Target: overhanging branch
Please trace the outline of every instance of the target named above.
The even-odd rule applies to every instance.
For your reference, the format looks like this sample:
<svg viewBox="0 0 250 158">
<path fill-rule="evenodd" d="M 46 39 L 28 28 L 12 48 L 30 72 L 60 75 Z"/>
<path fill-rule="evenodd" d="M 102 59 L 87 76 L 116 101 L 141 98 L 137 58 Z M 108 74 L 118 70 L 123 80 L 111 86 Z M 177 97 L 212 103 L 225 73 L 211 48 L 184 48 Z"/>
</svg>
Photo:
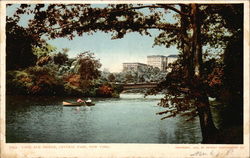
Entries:
<svg viewBox="0 0 250 158">
<path fill-rule="evenodd" d="M 175 8 L 174 7 L 167 4 L 159 4 L 155 5 L 149 5 L 134 7 L 129 8 L 125 9 L 121 9 L 110 11 L 112 12 L 107 12 L 107 14 L 113 13 L 116 12 L 124 11 L 133 10 L 139 9 L 150 8 L 160 8 L 169 9 L 181 15 L 186 16 L 190 16 L 190 15 L 179 10 Z"/>
<path fill-rule="evenodd" d="M 157 4 L 163 8 L 168 9 L 169 9 L 176 12 L 177 13 L 181 15 L 190 17 L 190 15 L 181 11 L 177 9 L 172 6 L 171 6 L 168 4 Z"/>
</svg>

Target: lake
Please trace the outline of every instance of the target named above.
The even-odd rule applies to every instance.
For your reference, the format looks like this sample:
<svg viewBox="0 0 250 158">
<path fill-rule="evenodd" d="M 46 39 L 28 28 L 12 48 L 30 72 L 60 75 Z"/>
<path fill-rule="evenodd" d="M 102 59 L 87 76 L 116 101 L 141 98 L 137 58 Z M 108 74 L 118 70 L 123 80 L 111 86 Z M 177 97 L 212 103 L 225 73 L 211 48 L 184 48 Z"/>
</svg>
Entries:
<svg viewBox="0 0 250 158">
<path fill-rule="evenodd" d="M 145 98 L 144 99 L 143 94 L 129 94 L 121 94 L 119 98 L 91 98 L 95 105 L 90 107 L 65 107 L 61 105 L 63 100 L 73 101 L 78 98 L 52 97 L 40 97 L 18 96 L 6 96 L 6 142 L 9 143 L 151 143 L 155 144 L 162 143 L 200 143 L 202 139 L 198 117 L 192 121 L 186 122 L 186 117 L 178 116 L 174 118 L 170 118 L 163 120 L 159 120 L 164 116 L 156 115 L 157 112 L 164 111 L 165 108 L 157 106 L 157 104 L 162 96 L 158 95 Z"/>
</svg>

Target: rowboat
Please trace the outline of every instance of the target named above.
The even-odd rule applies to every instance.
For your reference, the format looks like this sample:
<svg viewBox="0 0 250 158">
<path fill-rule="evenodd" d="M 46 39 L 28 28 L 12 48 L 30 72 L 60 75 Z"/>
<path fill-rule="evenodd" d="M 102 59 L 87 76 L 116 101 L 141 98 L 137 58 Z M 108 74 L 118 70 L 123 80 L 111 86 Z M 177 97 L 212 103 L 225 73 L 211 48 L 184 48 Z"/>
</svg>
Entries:
<svg viewBox="0 0 250 158">
<path fill-rule="evenodd" d="M 81 102 L 83 103 L 73 102 L 63 101 L 62 104 L 64 106 L 91 106 L 96 105 L 94 103 L 90 102 Z"/>
</svg>

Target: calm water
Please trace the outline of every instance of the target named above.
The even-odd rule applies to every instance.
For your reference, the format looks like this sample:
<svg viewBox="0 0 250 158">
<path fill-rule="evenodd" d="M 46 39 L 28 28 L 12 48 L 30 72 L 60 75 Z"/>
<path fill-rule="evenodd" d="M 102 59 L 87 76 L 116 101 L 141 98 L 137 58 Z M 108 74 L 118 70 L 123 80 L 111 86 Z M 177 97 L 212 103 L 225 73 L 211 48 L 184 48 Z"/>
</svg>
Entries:
<svg viewBox="0 0 250 158">
<path fill-rule="evenodd" d="M 142 94 L 121 94 L 121 98 L 101 99 L 92 99 L 96 105 L 91 107 L 63 107 L 60 103 L 64 100 L 75 100 L 76 98 L 42 97 L 7 96 L 6 107 L 6 142 L 26 142 L 49 143 L 201 143 L 201 133 L 198 118 L 189 122 L 185 122 L 186 117 L 179 117 L 160 120 L 161 116 L 155 114 L 166 109 L 158 106 L 157 105 L 161 96 L 150 97 L 145 99 Z"/>
</svg>

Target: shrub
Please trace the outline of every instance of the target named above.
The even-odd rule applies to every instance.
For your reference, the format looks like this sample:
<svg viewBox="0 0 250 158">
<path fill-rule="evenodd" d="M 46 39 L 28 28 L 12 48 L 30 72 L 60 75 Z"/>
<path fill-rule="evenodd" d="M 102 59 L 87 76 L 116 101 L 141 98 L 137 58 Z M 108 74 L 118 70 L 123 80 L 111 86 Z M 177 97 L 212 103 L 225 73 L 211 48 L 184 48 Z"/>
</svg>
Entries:
<svg viewBox="0 0 250 158">
<path fill-rule="evenodd" d="M 113 91 L 113 87 L 112 89 L 111 87 L 106 85 L 102 85 L 102 86 L 98 88 L 97 93 L 98 96 L 105 97 L 111 97 L 114 90 Z"/>
<path fill-rule="evenodd" d="M 9 94 L 26 94 L 28 93 L 28 89 L 34 85 L 34 83 L 31 75 L 28 73 L 24 71 L 7 71 L 6 74 L 6 93 Z"/>
<path fill-rule="evenodd" d="M 7 83 L 7 92 L 10 94 L 23 94 L 44 95 L 51 95 L 60 94 L 63 92 L 63 88 L 62 83 L 54 74 L 52 70 L 46 67 L 34 66 L 35 67 L 30 67 L 21 71 L 13 71 L 7 72 L 7 74 L 6 78 L 8 82 Z"/>
<path fill-rule="evenodd" d="M 83 92 L 80 88 L 69 83 L 65 83 L 64 86 L 64 91 L 67 95 L 74 96 L 79 96 L 83 94 Z"/>
</svg>

